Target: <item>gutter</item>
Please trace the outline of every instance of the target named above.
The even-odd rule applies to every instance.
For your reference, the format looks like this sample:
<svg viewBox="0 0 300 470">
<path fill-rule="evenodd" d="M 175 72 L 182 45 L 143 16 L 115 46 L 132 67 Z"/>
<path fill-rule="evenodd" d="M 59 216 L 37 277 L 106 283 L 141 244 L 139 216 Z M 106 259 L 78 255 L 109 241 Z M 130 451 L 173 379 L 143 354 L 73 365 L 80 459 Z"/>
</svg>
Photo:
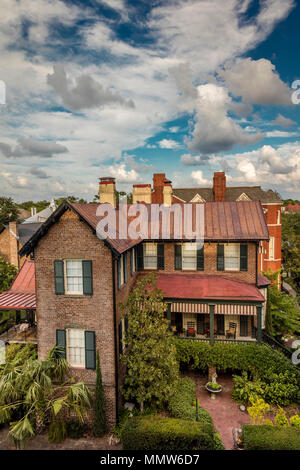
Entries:
<svg viewBox="0 0 300 470">
<path fill-rule="evenodd" d="M 113 309 L 114 331 L 114 341 L 115 363 L 115 391 L 116 413 L 116 421 L 118 421 L 119 413 L 119 378 L 118 371 L 119 367 L 118 360 L 118 348 L 117 327 L 117 323 L 116 300 L 116 289 L 115 266 L 115 259 L 113 255 L 113 252 L 111 252 L 112 256 L 112 270 L 113 292 Z"/>
</svg>

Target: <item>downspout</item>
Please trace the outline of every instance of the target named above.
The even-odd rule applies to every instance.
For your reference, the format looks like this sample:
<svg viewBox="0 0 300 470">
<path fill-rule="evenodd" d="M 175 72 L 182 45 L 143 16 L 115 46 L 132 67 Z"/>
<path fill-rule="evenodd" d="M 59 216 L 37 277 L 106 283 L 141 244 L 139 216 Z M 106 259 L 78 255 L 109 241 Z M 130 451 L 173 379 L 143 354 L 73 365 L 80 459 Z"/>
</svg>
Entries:
<svg viewBox="0 0 300 470">
<path fill-rule="evenodd" d="M 115 267 L 115 259 L 113 253 L 114 252 L 111 252 L 112 256 L 112 269 L 113 291 L 113 308 L 114 330 L 114 336 L 115 364 L 115 387 L 116 415 L 116 421 L 118 421 L 118 417 L 119 413 L 118 411 L 119 407 L 119 378 L 118 371 L 119 367 L 118 360 L 118 346 L 117 331 L 117 323 L 116 300 L 116 290 Z"/>
</svg>

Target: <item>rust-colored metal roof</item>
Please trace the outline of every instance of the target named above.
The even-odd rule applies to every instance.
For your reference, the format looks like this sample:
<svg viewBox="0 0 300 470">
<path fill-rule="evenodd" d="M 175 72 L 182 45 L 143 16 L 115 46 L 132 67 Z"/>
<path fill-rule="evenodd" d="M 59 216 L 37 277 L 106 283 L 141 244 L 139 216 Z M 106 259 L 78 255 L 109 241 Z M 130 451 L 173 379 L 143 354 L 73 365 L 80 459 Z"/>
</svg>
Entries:
<svg viewBox="0 0 300 470">
<path fill-rule="evenodd" d="M 260 274 L 258 274 L 257 279 L 257 285 L 260 287 L 266 287 L 271 284 L 271 281 L 266 277 Z"/>
<path fill-rule="evenodd" d="M 191 274 L 158 274 L 157 286 L 163 291 L 165 298 L 174 299 L 187 299 L 229 301 L 246 301 L 261 302 L 265 300 L 259 290 L 255 285 L 223 276 L 213 275 Z"/>
<path fill-rule="evenodd" d="M 34 261 L 26 260 L 21 269 L 17 275 L 10 289 L 1 293 L 0 296 L 0 309 L 36 309 L 35 281 L 35 270 Z"/>
</svg>

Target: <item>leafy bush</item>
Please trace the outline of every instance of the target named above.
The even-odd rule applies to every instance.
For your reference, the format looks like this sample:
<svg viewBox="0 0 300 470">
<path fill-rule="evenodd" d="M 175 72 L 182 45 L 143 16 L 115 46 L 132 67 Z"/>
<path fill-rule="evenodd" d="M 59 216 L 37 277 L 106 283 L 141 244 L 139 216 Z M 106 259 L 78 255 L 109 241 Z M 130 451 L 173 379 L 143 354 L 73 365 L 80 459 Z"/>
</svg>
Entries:
<svg viewBox="0 0 300 470">
<path fill-rule="evenodd" d="M 213 421 L 211 416 L 207 410 L 203 408 L 199 407 L 198 410 L 198 417 L 197 421 L 200 422 L 209 424 L 213 424 Z"/>
<path fill-rule="evenodd" d="M 216 343 L 213 347 L 207 343 L 198 341 L 174 339 L 176 346 L 177 354 L 177 358 L 182 365 L 189 364 L 194 368 L 203 372 L 207 372 L 208 366 L 214 366 L 219 371 L 225 372 L 231 370 L 250 373 L 250 378 L 255 377 L 255 386 L 252 380 L 248 381 L 245 375 L 241 378 L 246 380 L 238 381 L 238 390 L 236 393 L 235 398 L 241 401 L 243 400 L 247 403 L 251 394 L 256 394 L 264 397 L 266 401 L 272 404 L 286 405 L 300 402 L 299 387 L 300 389 L 300 372 L 295 365 L 282 354 L 265 345 L 260 345 L 256 343 L 250 344 L 228 343 Z"/>
<path fill-rule="evenodd" d="M 282 407 L 281 409 L 279 406 L 279 410 L 277 413 L 275 417 L 275 425 L 278 426 L 287 427 L 289 426 L 289 422 L 286 416 L 286 414 Z"/>
<path fill-rule="evenodd" d="M 234 387 L 232 393 L 232 397 L 239 402 L 247 404 L 250 403 L 250 397 L 258 396 L 259 397 L 263 397 L 265 392 L 264 390 L 262 381 L 259 380 L 253 381 L 248 378 L 248 372 L 243 371 L 241 375 L 233 375 Z"/>
<path fill-rule="evenodd" d="M 213 426 L 209 424 L 182 420 L 157 416 L 145 416 L 143 417 L 133 417 L 128 419 L 122 431 L 121 438 L 124 450 L 169 450 L 173 451 L 184 450 L 215 450 L 214 430 Z"/>
<path fill-rule="evenodd" d="M 84 428 L 83 423 L 77 420 L 72 420 L 67 422 L 67 436 L 73 439 L 78 439 L 84 436 Z"/>
<path fill-rule="evenodd" d="M 291 426 L 295 427 L 300 428 L 300 417 L 299 415 L 295 415 L 293 416 L 289 419 L 290 423 Z"/>
<path fill-rule="evenodd" d="M 244 450 L 300 450 L 300 429 L 292 427 L 273 426 L 265 425 L 243 425 L 243 434 Z"/>
<path fill-rule="evenodd" d="M 215 450 L 225 450 L 225 448 L 223 444 L 222 440 L 219 434 L 220 433 L 216 433 L 214 434 Z"/>
<path fill-rule="evenodd" d="M 50 425 L 48 431 L 48 438 L 49 442 L 54 443 L 60 443 L 62 442 L 66 439 L 67 435 L 67 425 L 65 421 L 53 421 Z"/>
<path fill-rule="evenodd" d="M 177 386 L 174 391 L 173 395 L 169 398 L 168 407 L 169 411 L 172 417 L 181 419 L 192 420 L 196 420 L 196 409 L 194 405 L 195 399 L 195 392 L 196 388 L 195 384 L 193 380 L 189 378 L 179 379 Z"/>
</svg>

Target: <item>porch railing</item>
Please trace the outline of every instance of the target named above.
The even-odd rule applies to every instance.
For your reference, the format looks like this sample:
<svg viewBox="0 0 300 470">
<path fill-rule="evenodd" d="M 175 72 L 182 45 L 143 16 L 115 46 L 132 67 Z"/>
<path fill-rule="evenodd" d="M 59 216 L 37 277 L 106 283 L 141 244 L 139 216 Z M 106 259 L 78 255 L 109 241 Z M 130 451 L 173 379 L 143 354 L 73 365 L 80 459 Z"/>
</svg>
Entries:
<svg viewBox="0 0 300 470">
<path fill-rule="evenodd" d="M 290 359 L 292 355 L 292 351 L 283 345 L 272 337 L 268 335 L 265 331 L 262 331 L 262 340 L 265 344 L 269 345 L 272 349 L 275 349 L 281 351 L 284 355 Z"/>
<path fill-rule="evenodd" d="M 243 343 L 250 344 L 254 342 L 253 340 L 243 339 L 235 339 L 219 338 L 215 338 L 214 341 L 216 343 Z M 208 342 L 211 340 L 208 338 L 204 338 L 188 336 L 183 336 L 175 335 L 175 337 L 184 340 L 190 340 L 197 341 Z"/>
</svg>

